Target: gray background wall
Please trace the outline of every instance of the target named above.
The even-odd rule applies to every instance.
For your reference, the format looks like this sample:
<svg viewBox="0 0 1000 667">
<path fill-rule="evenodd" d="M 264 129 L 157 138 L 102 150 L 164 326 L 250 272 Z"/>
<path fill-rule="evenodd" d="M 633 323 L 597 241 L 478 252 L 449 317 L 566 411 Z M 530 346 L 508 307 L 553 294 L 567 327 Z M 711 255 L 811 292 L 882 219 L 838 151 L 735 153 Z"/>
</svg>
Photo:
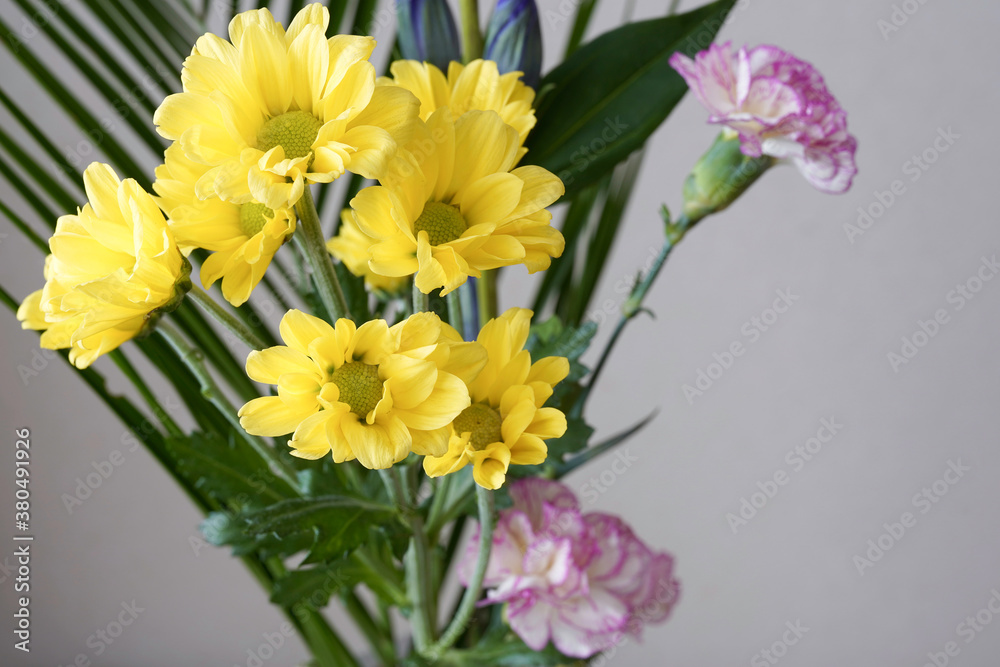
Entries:
<svg viewBox="0 0 1000 667">
<path fill-rule="evenodd" d="M 649 628 L 642 643 L 628 642 L 607 665 L 764 665 L 760 651 L 782 641 L 788 623 L 809 629 L 780 661 L 786 665 L 920 666 L 955 641 L 951 665 L 986 667 L 998 664 L 1000 625 L 985 608 L 1000 587 L 997 486 L 1000 377 L 995 341 L 1000 321 L 1000 280 L 989 281 L 960 310 L 952 293 L 1000 250 L 995 205 L 998 95 L 995 36 L 1000 10 L 993 2 L 741 0 L 722 36 L 739 44 L 776 43 L 818 66 L 850 115 L 850 129 L 859 139 L 860 174 L 851 193 L 835 198 L 813 191 L 792 167 L 773 170 L 732 209 L 704 223 L 679 246 L 648 302 L 657 319 L 640 318 L 630 327 L 593 402 L 589 419 L 606 435 L 658 409 L 658 419 L 629 446 L 634 464 L 619 474 L 601 460 L 569 479 L 589 508 L 623 514 L 646 541 L 675 553 L 684 597 L 667 625 Z M 222 550 L 191 548 L 199 515 L 145 452 L 122 445 L 123 428 L 61 362 L 50 362 L 24 383 L 16 368 L 37 361 L 36 339 L 7 315 L 0 317 L 3 456 L 0 466 L 0 498 L 13 502 L 13 428 L 27 426 L 32 433 L 34 649 L 29 658 L 13 653 L 8 629 L 0 642 L 4 665 L 69 665 L 79 653 L 108 666 L 238 665 L 284 622 L 243 569 Z M 643 175 L 595 303 L 620 303 L 620 284 L 660 246 L 660 202 L 678 207 L 681 179 L 715 135 L 696 101 L 688 97 L 650 143 Z M 42 258 L 4 221 L 0 226 L 0 281 L 19 298 L 40 285 Z M 70 514 L 60 498 L 118 449 L 125 460 Z M 747 349 L 701 396 L 688 400 L 682 391 L 736 340 Z M 566 0 L 541 1 L 549 64 L 567 37 Z M 948 319 L 908 363 L 894 370 L 887 358 L 942 308 Z M 746 524 L 733 530 L 728 516 L 782 470 L 788 480 Z M 70 148 L 78 139 L 26 79 L 22 103 L 42 122 L 57 123 L 61 146 Z M 93 635 L 133 600 L 144 611 L 99 657 Z M 741 330 L 774 302 L 776 290 L 789 290 L 798 300 L 753 342 Z M 852 243 L 844 229 L 896 181 L 901 195 Z M 905 511 L 915 518 L 880 560 L 860 571 L 857 561 Z M 798 464 L 786 454 L 815 436 L 825 418 L 843 426 L 812 460 Z M 621 22 L 623 3 L 603 2 L 592 35 Z M 515 305 L 526 276 L 511 270 L 503 281 L 503 306 Z M 306 655 L 294 637 L 266 665 L 294 665 Z M 938 483 L 935 503 L 920 498 L 953 464 L 967 468 L 954 484 Z M 904 5 L 913 13 L 898 30 L 883 35 L 878 24 Z M 0 572 L 4 628 L 13 606 L 12 577 Z M 653 17 L 665 10 L 665 0 L 634 2 L 635 17 Z M 0 50 L 0 77 L 19 76 L 8 53 Z M 1 1 L 3 19 L 18 26 L 22 17 L 8 0 Z M 0 512 L 0 536 L 13 534 L 12 511 Z M 931 164 L 917 176 L 908 160 L 922 154 Z M 0 201 L 18 200 L 7 183 L 0 183 Z M 12 553 L 12 542 L 4 541 L 0 560 Z M 950 130 L 954 143 L 934 142 Z M 96 367 L 114 375 L 106 359 Z"/>
</svg>

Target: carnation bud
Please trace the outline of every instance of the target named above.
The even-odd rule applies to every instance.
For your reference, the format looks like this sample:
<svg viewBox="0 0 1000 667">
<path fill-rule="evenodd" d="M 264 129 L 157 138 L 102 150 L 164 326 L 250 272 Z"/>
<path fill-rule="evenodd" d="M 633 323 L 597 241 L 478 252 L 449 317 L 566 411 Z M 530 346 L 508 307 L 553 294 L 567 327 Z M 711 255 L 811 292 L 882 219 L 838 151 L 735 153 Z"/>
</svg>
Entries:
<svg viewBox="0 0 1000 667">
<path fill-rule="evenodd" d="M 454 18 L 446 0 L 399 0 L 396 4 L 399 44 L 403 58 L 431 63 L 446 72 L 450 61 L 461 61 L 460 42 Z"/>
<path fill-rule="evenodd" d="M 736 133 L 728 129 L 723 131 L 694 167 L 685 182 L 683 190 L 684 204 L 683 212 L 687 228 L 708 215 L 725 209 L 748 189 L 775 161 L 771 156 L 750 157 L 741 152 L 741 141 Z"/>
<path fill-rule="evenodd" d="M 519 71 L 523 73 L 523 80 L 526 85 L 537 88 L 541 77 L 542 45 L 538 8 L 534 0 L 498 0 L 488 25 L 484 54 L 484 59 L 496 61 L 500 73 Z"/>
</svg>

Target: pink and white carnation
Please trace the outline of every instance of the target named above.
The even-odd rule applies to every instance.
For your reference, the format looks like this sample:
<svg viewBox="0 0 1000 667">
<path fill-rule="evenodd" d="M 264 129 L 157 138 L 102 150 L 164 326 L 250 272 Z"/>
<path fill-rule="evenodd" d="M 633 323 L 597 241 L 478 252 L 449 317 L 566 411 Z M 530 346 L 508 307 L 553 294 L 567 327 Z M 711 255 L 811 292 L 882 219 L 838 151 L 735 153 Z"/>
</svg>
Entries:
<svg viewBox="0 0 1000 667">
<path fill-rule="evenodd" d="M 824 192 L 838 194 L 847 191 L 857 170 L 855 162 L 856 140 L 847 130 L 846 113 L 826 87 L 823 78 L 814 67 L 777 47 L 764 45 L 749 49 L 745 47 L 734 53 L 731 43 L 714 44 L 693 59 L 676 52 L 670 59 L 671 66 L 681 74 L 694 94 L 711 113 L 709 122 L 726 125 L 740 135 L 742 152 L 749 157 L 769 156 L 794 163 L 813 186 Z"/>
<path fill-rule="evenodd" d="M 551 641 L 563 655 L 584 659 L 612 647 L 627 634 L 639 636 L 644 624 L 666 621 L 679 596 L 679 582 L 673 576 L 673 559 L 669 554 L 653 552 L 620 518 L 597 512 L 583 514 L 574 493 L 561 483 L 542 479 L 524 479 L 511 484 L 509 490 L 514 506 L 500 513 L 484 583 L 488 594 L 483 604 L 507 603 L 507 621 L 514 632 L 533 650 L 543 650 Z M 477 534 L 470 543 L 459 569 L 460 580 L 467 583 L 477 555 Z"/>
</svg>

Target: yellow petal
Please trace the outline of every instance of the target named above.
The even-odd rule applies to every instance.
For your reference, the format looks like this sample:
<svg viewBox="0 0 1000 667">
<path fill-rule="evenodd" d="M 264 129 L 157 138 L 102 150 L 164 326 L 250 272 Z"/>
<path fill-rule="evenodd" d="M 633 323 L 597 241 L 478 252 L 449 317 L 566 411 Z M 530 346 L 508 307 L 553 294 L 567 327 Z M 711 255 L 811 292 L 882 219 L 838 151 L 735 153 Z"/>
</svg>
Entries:
<svg viewBox="0 0 1000 667">
<path fill-rule="evenodd" d="M 293 98 L 292 83 L 288 55 L 284 41 L 284 35 L 278 36 L 275 31 L 266 29 L 259 24 L 250 24 L 245 28 L 238 44 L 240 52 L 240 70 L 247 89 L 262 101 L 265 112 L 272 117 L 283 114 L 288 111 Z"/>
<path fill-rule="evenodd" d="M 261 350 L 251 351 L 247 358 L 246 365 L 246 371 L 248 376 L 255 381 L 267 384 L 276 385 L 280 376 L 291 373 L 309 373 L 316 374 L 316 366 L 302 351 L 283 346 L 276 346 Z"/>
<path fill-rule="evenodd" d="M 310 3 L 304 7 L 297 13 L 288 27 L 285 36 L 286 40 L 289 44 L 298 37 L 301 32 L 308 27 L 314 26 L 319 28 L 321 34 L 325 34 L 328 28 L 330 20 L 330 16 L 329 11 L 326 6 L 321 3 Z"/>
<path fill-rule="evenodd" d="M 362 465 L 370 469 L 385 469 L 406 458 L 410 450 L 411 440 L 409 431 L 399 419 L 390 418 L 387 422 L 369 425 L 359 421 L 352 414 L 344 417 L 340 425 L 352 451 Z"/>
<path fill-rule="evenodd" d="M 319 409 L 318 404 L 314 404 L 313 409 L 307 412 L 293 410 L 283 401 L 278 397 L 267 396 L 254 399 L 245 404 L 239 411 L 240 424 L 249 434 L 269 437 L 285 435 L 294 432 L 301 422 Z"/>
<path fill-rule="evenodd" d="M 279 332 L 282 338 L 288 346 L 304 354 L 308 354 L 310 343 L 317 338 L 327 336 L 334 336 L 334 329 L 325 321 L 296 309 L 288 311 L 283 317 L 279 325 Z M 353 327 L 353 323 L 349 326 Z"/>
</svg>

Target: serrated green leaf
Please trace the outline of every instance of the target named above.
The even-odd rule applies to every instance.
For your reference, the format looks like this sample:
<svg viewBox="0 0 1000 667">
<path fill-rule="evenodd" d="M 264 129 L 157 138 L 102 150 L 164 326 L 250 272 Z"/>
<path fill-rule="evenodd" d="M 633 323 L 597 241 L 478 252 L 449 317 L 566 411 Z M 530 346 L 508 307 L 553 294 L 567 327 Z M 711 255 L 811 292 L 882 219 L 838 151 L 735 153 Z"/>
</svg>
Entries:
<svg viewBox="0 0 1000 667">
<path fill-rule="evenodd" d="M 346 559 L 341 559 L 330 565 L 296 570 L 275 581 L 270 600 L 273 604 L 292 605 L 304 599 L 308 599 L 310 604 L 322 609 L 328 604 L 330 596 L 337 593 L 345 587 L 352 587 L 360 581 L 359 567 Z"/>
<path fill-rule="evenodd" d="M 243 440 L 234 438 L 227 442 L 216 434 L 194 433 L 190 437 L 168 439 L 167 448 L 175 460 L 178 470 L 184 475 L 200 490 L 223 503 L 249 508 L 264 507 L 271 503 L 295 497 L 296 493 L 288 484 L 271 473 L 267 462 Z"/>
<path fill-rule="evenodd" d="M 230 517 L 225 515 L 205 524 L 206 538 L 214 544 L 230 544 L 236 553 L 246 553 L 258 548 L 265 553 L 285 556 L 309 549 L 309 555 L 303 562 L 307 564 L 334 560 L 360 545 L 367 537 L 370 526 L 389 522 L 396 511 L 393 507 L 350 496 L 332 495 L 313 498 L 297 498 L 284 500 L 262 509 L 245 511 Z"/>
<path fill-rule="evenodd" d="M 566 327 L 556 315 L 545 321 L 532 327 L 526 346 L 534 360 L 549 356 L 561 356 L 573 361 L 577 360 L 585 353 L 598 329 L 597 324 L 593 322 L 587 322 L 577 327 Z"/>
<path fill-rule="evenodd" d="M 579 49 L 543 79 L 537 113 L 538 121 L 528 140 L 526 162 L 542 166 L 562 177 L 569 195 L 593 182 L 640 147 L 680 101 L 687 89 L 683 79 L 669 65 L 669 56 L 678 51 L 691 55 L 706 47 L 721 25 L 736 0 L 721 0 L 684 14 L 628 24 L 604 34 Z"/>
</svg>

